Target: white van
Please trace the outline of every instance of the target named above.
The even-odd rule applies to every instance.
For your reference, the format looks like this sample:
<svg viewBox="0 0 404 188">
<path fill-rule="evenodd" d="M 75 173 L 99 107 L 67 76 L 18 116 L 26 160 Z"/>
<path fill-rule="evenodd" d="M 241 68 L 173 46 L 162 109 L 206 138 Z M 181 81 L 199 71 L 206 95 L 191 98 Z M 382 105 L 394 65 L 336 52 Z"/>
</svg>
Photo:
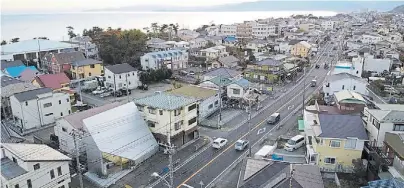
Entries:
<svg viewBox="0 0 404 188">
<path fill-rule="evenodd" d="M 305 143 L 305 139 L 304 136 L 300 135 L 297 135 L 293 137 L 294 138 L 289 139 L 285 145 L 284 149 L 288 151 L 293 151 L 301 147 Z"/>
</svg>

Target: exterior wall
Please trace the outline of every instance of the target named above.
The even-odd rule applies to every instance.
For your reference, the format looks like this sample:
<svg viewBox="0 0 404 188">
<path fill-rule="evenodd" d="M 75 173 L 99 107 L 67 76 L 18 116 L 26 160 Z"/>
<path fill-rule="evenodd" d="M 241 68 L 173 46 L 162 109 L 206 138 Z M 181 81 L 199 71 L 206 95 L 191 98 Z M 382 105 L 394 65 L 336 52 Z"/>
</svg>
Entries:
<svg viewBox="0 0 404 188">
<path fill-rule="evenodd" d="M 369 141 L 370 141 L 377 146 L 381 147 L 385 138 L 385 133 L 388 132 L 395 132 L 393 131 L 394 127 L 394 124 L 392 123 L 382 123 L 372 116 L 366 108 L 364 111 L 365 118 L 364 116 L 365 126 L 369 137 Z M 376 127 L 379 126 L 379 128 Z"/>
<path fill-rule="evenodd" d="M 290 53 L 291 45 L 290 47 L 289 43 L 280 43 L 277 49 L 274 50 L 281 52 L 279 53 Z"/>
<path fill-rule="evenodd" d="M 55 135 L 58 136 L 59 144 L 59 148 L 63 151 L 70 154 L 72 156 L 74 156 L 75 155 L 74 150 L 75 149 L 74 145 L 74 141 L 73 136 L 69 133 L 72 133 L 75 128 L 68 122 L 64 119 L 62 118 L 56 121 L 56 125 L 54 128 Z M 80 152 L 85 152 L 84 142 L 78 142 L 80 150 Z"/>
<path fill-rule="evenodd" d="M 310 56 L 309 55 L 310 49 L 307 48 L 299 43 L 296 44 L 291 47 L 291 54 L 295 56 L 306 57 Z"/>
<path fill-rule="evenodd" d="M 361 158 L 364 145 L 364 140 L 357 140 L 356 147 L 355 149 L 348 149 L 344 148 L 346 140 L 342 139 L 341 139 L 320 138 L 323 140 L 323 144 L 319 143 L 313 143 L 313 145 L 315 149 L 318 154 L 318 165 L 322 168 L 331 169 L 335 169 L 338 165 L 342 165 L 342 168 L 347 169 L 351 168 L 352 166 L 352 160 L 355 159 Z M 334 164 L 327 164 L 323 161 L 325 157 L 335 157 L 336 159 L 336 163 Z M 339 148 L 336 148 L 330 147 L 330 141 L 332 140 L 337 140 L 341 141 L 341 144 Z"/>
<path fill-rule="evenodd" d="M 200 120 L 204 120 L 205 118 L 213 113 L 219 109 L 220 102 L 219 95 L 220 94 L 215 94 L 217 95 L 208 98 L 202 101 L 201 102 L 199 105 L 199 118 Z"/>
<path fill-rule="evenodd" d="M 275 25 L 263 24 L 257 24 L 253 26 L 252 27 L 252 35 L 257 38 L 262 39 L 269 36 L 270 35 L 276 34 L 276 27 Z"/>
<path fill-rule="evenodd" d="M 325 96 L 333 96 L 334 94 L 335 93 L 344 90 L 348 90 L 356 92 L 362 94 L 367 95 L 368 93 L 367 88 L 366 90 L 367 83 L 365 82 L 358 81 L 354 79 L 347 79 L 336 80 L 332 82 L 325 82 L 323 87 L 323 91 L 325 94 Z M 344 87 L 344 89 L 341 88 Z"/>
<path fill-rule="evenodd" d="M 36 128 L 40 128 L 41 126 L 46 125 L 53 123 L 58 119 L 67 115 L 71 114 L 71 107 L 70 98 L 68 94 L 62 93 L 55 93 L 52 95 L 41 98 L 41 97 L 37 100 L 32 100 L 25 102 L 20 103 L 14 96 L 10 97 L 11 106 L 14 116 L 20 119 L 18 123 L 22 122 L 21 129 L 26 130 Z M 52 106 L 48 107 L 43 106 L 48 103 L 52 103 Z"/>
<path fill-rule="evenodd" d="M 163 58 L 153 57 L 151 53 L 146 54 L 140 58 L 141 64 L 143 69 L 146 70 L 150 68 L 151 69 L 159 69 L 164 67 L 162 66 L 165 66 L 170 69 L 174 70 L 186 68 L 188 67 L 188 54 L 186 51 L 182 51 L 181 50 L 182 54 L 172 58 L 167 57 Z M 169 66 L 168 63 L 170 63 L 174 66 Z M 165 53 L 163 50 L 161 53 Z"/>
<path fill-rule="evenodd" d="M 74 79 L 79 79 L 92 77 L 97 76 L 101 76 L 104 72 L 104 68 L 102 64 L 95 64 L 93 69 L 90 65 L 89 65 L 78 67 L 78 68 L 73 66 L 71 67 L 71 71 Z"/>
<path fill-rule="evenodd" d="M 238 24 L 236 28 L 236 32 L 237 38 L 251 38 L 252 34 L 252 28 L 251 24 L 247 23 L 241 23 L 243 24 Z"/>
<path fill-rule="evenodd" d="M 60 187 L 64 185 L 67 188 L 70 182 L 71 182 L 68 161 L 58 161 L 36 162 L 26 162 L 21 160 L 18 156 L 14 155 L 7 150 L 5 150 L 5 156 L 12 160 L 12 157 L 16 158 L 19 166 L 25 169 L 29 173 L 22 175 L 10 180 L 5 180 L 2 176 L 2 185 L 6 185 L 10 188 L 14 188 L 17 183 L 20 188 L 28 188 L 27 181 L 29 179 L 31 180 L 33 188 L 48 187 Z M 40 163 L 40 169 L 34 170 L 33 165 Z M 52 170 L 54 170 L 55 178 L 51 179 L 50 172 Z M 61 167 L 62 174 L 60 176 L 56 168 Z"/>
<path fill-rule="evenodd" d="M 390 71 L 391 64 L 391 60 L 389 59 L 375 59 L 371 56 L 369 56 L 365 58 L 364 63 L 364 71 L 373 71 L 378 73 L 382 73 L 385 70 Z"/>
<path fill-rule="evenodd" d="M 383 38 L 379 36 L 363 35 L 362 35 L 361 39 L 362 43 L 367 44 L 374 44 L 383 40 Z"/>
<path fill-rule="evenodd" d="M 266 49 L 264 49 L 265 45 L 265 44 L 252 43 L 248 43 L 247 46 L 247 48 L 252 50 L 252 52 L 266 52 Z"/>
<path fill-rule="evenodd" d="M 237 26 L 235 25 L 220 25 L 220 36 L 231 36 L 235 37 L 237 33 Z"/>
<path fill-rule="evenodd" d="M 234 84 L 229 84 L 231 85 L 227 86 L 227 96 L 230 98 L 242 98 L 244 96 L 245 92 L 243 88 L 238 85 Z M 240 91 L 239 94 L 234 93 L 234 89 L 238 89 Z"/>
<path fill-rule="evenodd" d="M 128 73 L 116 74 L 112 73 L 110 70 L 106 69 L 105 71 L 106 87 L 110 87 L 117 90 L 124 88 L 126 88 L 128 83 L 128 89 L 135 89 L 140 84 L 138 76 L 137 71 L 133 71 Z M 114 78 L 115 76 L 115 80 Z"/>
<path fill-rule="evenodd" d="M 323 21 L 321 24 L 321 28 L 324 30 L 333 30 L 334 28 L 334 21 Z"/>
<path fill-rule="evenodd" d="M 300 29 L 306 32 L 310 31 L 314 29 L 314 24 L 300 24 L 299 26 L 299 30 Z"/>
<path fill-rule="evenodd" d="M 189 40 L 190 46 L 190 48 L 200 48 L 205 47 L 208 43 L 208 41 L 204 40 L 195 39 L 190 41 Z"/>
</svg>

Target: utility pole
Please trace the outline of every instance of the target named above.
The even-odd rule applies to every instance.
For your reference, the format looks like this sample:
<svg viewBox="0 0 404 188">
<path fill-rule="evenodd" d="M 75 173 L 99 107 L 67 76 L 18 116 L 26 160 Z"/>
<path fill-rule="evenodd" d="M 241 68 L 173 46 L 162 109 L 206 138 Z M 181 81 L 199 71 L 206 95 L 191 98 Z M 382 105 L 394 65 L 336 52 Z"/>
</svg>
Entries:
<svg viewBox="0 0 404 188">
<path fill-rule="evenodd" d="M 73 137 L 74 141 L 75 151 L 76 165 L 78 172 L 77 172 L 79 176 L 80 186 L 80 188 L 84 188 L 83 183 L 81 168 L 80 163 L 79 157 L 80 155 L 79 148 L 77 142 L 77 137 L 79 136 L 77 131 L 75 130 L 74 129 L 72 133 L 71 133 Z"/>
<path fill-rule="evenodd" d="M 77 79 L 80 81 L 78 82 L 79 86 L 78 89 L 79 87 L 79 93 L 81 105 L 85 103 L 83 103 L 82 94 L 81 87 L 81 83 L 80 79 Z M 78 71 L 79 67 L 77 62 L 76 64 L 76 79 L 79 78 Z"/>
<path fill-rule="evenodd" d="M 302 97 L 303 95 L 302 102 L 302 114 L 304 114 L 304 109 L 305 111 L 304 107 L 305 103 L 305 86 L 306 88 L 305 83 L 307 78 L 305 77 L 306 75 L 306 71 L 304 66 L 303 69 L 303 93 Z"/>
<path fill-rule="evenodd" d="M 249 154 L 250 158 L 252 156 L 251 151 L 251 144 L 252 146 L 251 139 L 251 102 L 249 99 L 249 103 L 248 118 L 248 119 L 249 135 L 248 133 L 249 137 L 249 139 L 250 143 L 248 144 L 249 148 Z"/>
<path fill-rule="evenodd" d="M 222 93 L 221 89 L 222 91 L 221 81 L 221 79 L 222 81 L 221 76 L 219 76 L 219 110 L 218 125 L 219 129 L 220 127 L 220 123 L 222 119 L 222 102 L 221 91 Z"/>
<path fill-rule="evenodd" d="M 129 96 L 129 91 L 128 86 L 129 88 L 128 81 L 128 74 L 130 73 L 126 74 L 126 91 L 128 103 L 130 101 Z"/>
<path fill-rule="evenodd" d="M 169 171 L 169 178 L 170 180 L 168 186 L 170 188 L 174 187 L 173 186 L 173 161 L 172 156 L 174 151 L 173 147 L 171 143 L 171 135 L 172 115 L 172 110 L 170 110 L 169 115 L 169 128 L 167 131 L 167 144 L 161 144 L 166 147 L 166 151 L 168 152 L 169 158 L 169 167 L 168 165 Z M 171 108 L 171 100 L 169 95 L 168 103 L 169 101 L 169 105 Z"/>
</svg>

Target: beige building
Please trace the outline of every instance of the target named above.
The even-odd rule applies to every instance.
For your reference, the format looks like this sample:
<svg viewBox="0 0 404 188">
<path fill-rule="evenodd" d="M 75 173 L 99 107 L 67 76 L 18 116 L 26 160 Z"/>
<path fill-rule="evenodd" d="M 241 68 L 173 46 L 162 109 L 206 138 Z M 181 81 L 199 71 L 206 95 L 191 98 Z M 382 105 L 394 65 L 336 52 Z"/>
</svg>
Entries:
<svg viewBox="0 0 404 188">
<path fill-rule="evenodd" d="M 315 29 L 315 25 L 310 23 L 305 23 L 307 24 L 301 24 L 299 25 L 299 29 L 303 30 L 304 32 L 308 32 L 314 30 Z"/>
<path fill-rule="evenodd" d="M 138 99 L 134 101 L 154 136 L 159 143 L 167 143 L 167 137 L 169 133 L 171 137 L 171 143 L 177 147 L 181 146 L 190 141 L 198 137 L 197 123 L 198 117 L 198 102 L 196 98 L 180 96 L 163 92 L 157 92 L 157 93 Z"/>
<path fill-rule="evenodd" d="M 248 22 L 244 22 L 244 23 L 237 24 L 236 33 L 236 37 L 239 38 L 251 38 L 252 36 L 252 23 Z"/>
</svg>

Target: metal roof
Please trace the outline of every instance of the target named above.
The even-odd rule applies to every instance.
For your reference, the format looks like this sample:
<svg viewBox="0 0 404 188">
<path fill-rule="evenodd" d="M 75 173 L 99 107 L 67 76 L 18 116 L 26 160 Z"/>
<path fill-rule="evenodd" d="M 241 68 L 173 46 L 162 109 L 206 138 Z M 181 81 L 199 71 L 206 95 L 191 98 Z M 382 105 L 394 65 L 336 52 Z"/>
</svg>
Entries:
<svg viewBox="0 0 404 188">
<path fill-rule="evenodd" d="M 236 76 L 241 74 L 241 72 L 231 69 L 223 67 L 219 68 L 218 68 L 204 74 L 203 76 L 207 76 L 214 77 L 219 76 L 223 78 L 232 78 Z"/>
<path fill-rule="evenodd" d="M 27 162 L 32 161 L 67 161 L 71 160 L 70 158 L 64 155 L 58 151 L 46 145 L 42 144 L 33 144 L 11 143 L 2 143 L 2 147 L 9 151 L 15 155 L 22 160 Z"/>
<path fill-rule="evenodd" d="M 60 49 L 68 49 L 76 47 L 77 46 L 72 46 L 72 44 L 68 44 L 63 42 L 49 40 L 39 39 L 33 39 L 29 40 L 26 40 L 18 42 L 5 45 L 2 46 L 1 52 L 5 54 L 20 54 L 34 52 L 39 52 L 39 48 L 40 50 L 41 51 L 48 51 Z"/>
<path fill-rule="evenodd" d="M 94 59 L 86 59 L 84 60 L 83 60 L 72 62 L 72 66 L 83 66 L 97 64 L 102 64 L 102 62 Z"/>
<path fill-rule="evenodd" d="M 1 86 L 2 88 L 12 84 L 21 83 L 23 82 L 15 78 L 9 76 L 3 75 L 1 77 Z"/>
<path fill-rule="evenodd" d="M 239 65 L 237 64 L 240 60 L 239 59 L 231 55 L 223 57 L 222 57 L 218 59 L 219 62 L 230 67 L 233 67 Z"/>
<path fill-rule="evenodd" d="M 338 138 L 345 139 L 349 137 L 357 138 L 363 140 L 369 140 L 364 127 L 362 118 L 358 115 L 350 115 L 330 114 L 319 114 L 319 121 L 322 133 L 318 137 L 333 138 Z"/>
<path fill-rule="evenodd" d="M 284 63 L 282 62 L 274 59 L 268 58 L 270 59 L 267 59 L 254 63 L 258 65 L 275 66 L 276 68 L 276 66 L 280 66 Z"/>
<path fill-rule="evenodd" d="M 334 74 L 327 76 L 327 81 L 334 81 L 344 79 L 353 79 L 364 83 L 368 83 L 363 79 L 361 78 L 348 73 L 344 73 L 346 72 L 342 73 Z"/>
<path fill-rule="evenodd" d="M 337 101 L 340 102 L 347 102 L 354 103 L 365 104 L 366 102 L 366 100 L 359 94 L 355 92 L 348 90 L 341 90 L 341 91 L 334 93 L 334 95 Z"/>
<path fill-rule="evenodd" d="M 30 100 L 37 98 L 38 95 L 46 93 L 52 92 L 52 89 L 50 88 L 37 88 L 39 89 L 30 90 L 19 93 L 14 94 L 15 98 L 19 101 L 22 102 Z"/>
<path fill-rule="evenodd" d="M 233 82 L 231 83 L 234 84 L 239 85 L 241 87 L 245 89 L 249 87 L 250 86 L 250 82 L 247 80 L 243 78 L 239 78 L 241 79 L 236 80 Z"/>
<path fill-rule="evenodd" d="M 1 70 L 3 70 L 10 67 L 22 66 L 25 64 L 20 60 L 10 61 L 6 61 L 2 60 L 1 63 Z"/>
<path fill-rule="evenodd" d="M 158 93 L 134 100 L 134 101 L 137 105 L 148 106 L 153 108 L 169 110 L 175 110 L 185 106 L 193 103 L 197 101 L 197 99 L 195 98 L 181 96 L 167 93 L 163 92 L 158 92 Z"/>
<path fill-rule="evenodd" d="M 8 158 L 7 159 L 6 157 L 1 159 L 1 174 L 6 180 L 10 180 L 27 173 L 27 171 L 21 167 L 19 165 Z"/>
<path fill-rule="evenodd" d="M 126 73 L 134 71 L 136 71 L 136 69 L 127 63 L 122 63 L 124 64 L 118 64 L 105 67 L 105 69 L 107 69 L 111 71 L 112 73 L 117 74 Z"/>
<path fill-rule="evenodd" d="M 5 125 L 2 122 L 1 124 L 1 143 L 19 143 L 25 141 L 25 139 L 19 135 L 11 129 L 10 129 Z"/>
<path fill-rule="evenodd" d="M 170 91 L 168 93 L 179 95 L 187 97 L 193 97 L 199 99 L 206 99 L 210 97 L 215 96 L 218 92 L 217 90 L 213 89 L 205 88 L 193 85 L 187 85 Z"/>
</svg>

